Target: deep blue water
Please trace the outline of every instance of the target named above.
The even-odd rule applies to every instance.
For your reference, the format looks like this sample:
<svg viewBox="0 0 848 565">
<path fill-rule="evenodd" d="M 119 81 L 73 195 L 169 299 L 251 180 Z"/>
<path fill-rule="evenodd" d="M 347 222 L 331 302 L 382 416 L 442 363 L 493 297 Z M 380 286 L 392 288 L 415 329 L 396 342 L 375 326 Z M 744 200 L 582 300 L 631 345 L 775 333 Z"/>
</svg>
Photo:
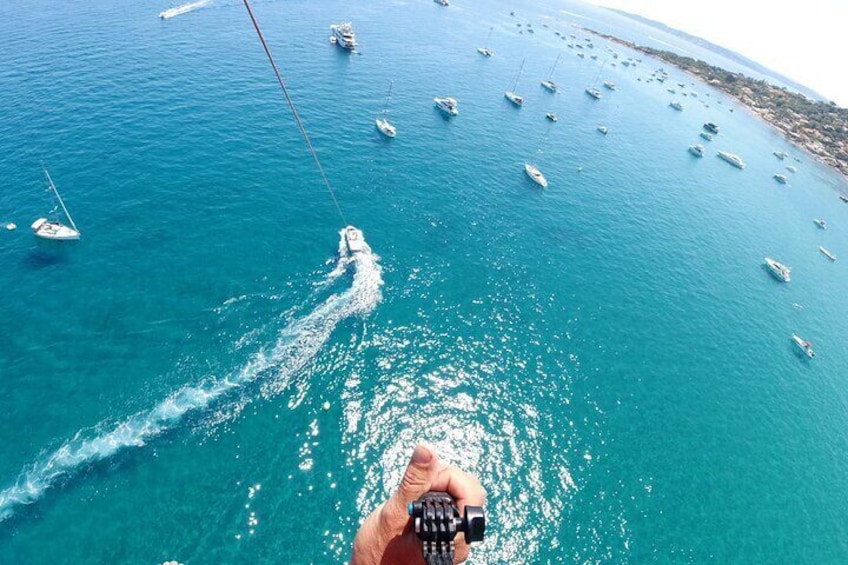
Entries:
<svg viewBox="0 0 848 565">
<path fill-rule="evenodd" d="M 634 67 L 613 66 L 602 40 L 581 60 L 554 31 L 586 37 L 573 23 L 639 40 L 663 36 L 613 14 L 580 4 L 456 2 L 446 10 L 427 0 L 371 3 L 272 1 L 254 7 L 348 219 L 363 229 L 374 254 L 349 265 L 337 261 L 340 220 L 326 194 L 240 3 L 221 1 L 164 22 L 157 18 L 165 3 L 3 1 L 0 16 L 0 222 L 17 222 L 18 231 L 0 233 L 0 562 L 344 562 L 359 520 L 393 489 L 414 442 L 431 441 L 446 459 L 480 476 L 490 495 L 488 540 L 473 553 L 473 563 L 645 562 L 836 563 L 848 561 L 848 393 L 846 387 L 848 208 L 836 198 L 845 183 L 727 98 L 675 70 L 665 85 L 645 82 L 660 63 L 644 58 Z M 47 165 L 84 236 L 77 244 L 37 241 L 26 227 L 53 207 L 40 164 Z M 360 54 L 349 55 L 327 43 L 330 23 L 352 20 L 361 43 Z M 373 125 L 392 80 L 391 116 L 399 136 L 387 142 Z M 763 271 L 763 257 L 772 255 L 793 267 L 793 282 L 783 286 Z M 794 331 L 813 341 L 819 355 L 811 362 L 799 357 L 789 342 Z M 458 97 L 461 114 L 448 121 L 432 107 L 433 96 Z M 536 161 L 551 184 L 541 192 L 522 173 L 525 158 Z M 525 58 L 519 110 L 501 97 Z M 596 80 L 614 79 L 619 89 L 594 102 L 582 91 Z M 748 166 L 740 172 L 714 156 L 719 148 L 741 154 Z M 560 52 L 557 96 L 539 87 Z M 703 121 L 718 122 L 723 132 L 709 143 L 697 137 Z M 786 187 L 771 179 L 789 163 L 799 167 Z M 476 54 L 491 28 L 492 59 Z M 700 161 L 685 151 L 695 141 L 708 149 Z M 832 264 L 816 250 L 821 244 L 840 257 Z M 672 97 L 684 101 L 683 113 L 667 107 Z M 543 115 L 555 110 L 561 120 L 551 127 Z M 829 230 L 815 228 L 814 217 L 827 218 Z M 801 159 L 777 161 L 779 149 Z M 622 60 L 637 55 L 614 45 Z"/>
</svg>

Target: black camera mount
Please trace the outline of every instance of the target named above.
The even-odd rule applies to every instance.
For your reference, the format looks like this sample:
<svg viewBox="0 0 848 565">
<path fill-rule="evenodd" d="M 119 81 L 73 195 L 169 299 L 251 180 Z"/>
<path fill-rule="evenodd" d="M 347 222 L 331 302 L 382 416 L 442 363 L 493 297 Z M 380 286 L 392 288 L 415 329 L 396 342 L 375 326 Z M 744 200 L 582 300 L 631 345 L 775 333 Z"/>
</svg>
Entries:
<svg viewBox="0 0 848 565">
<path fill-rule="evenodd" d="M 458 532 L 463 532 L 467 543 L 483 541 L 485 531 L 485 519 L 484 508 L 477 506 L 466 506 L 462 518 L 452 496 L 444 492 L 429 492 L 408 506 L 408 511 L 414 522 L 414 531 L 421 541 L 424 560 L 427 565 L 453 565 L 455 554 L 455 537 Z"/>
</svg>

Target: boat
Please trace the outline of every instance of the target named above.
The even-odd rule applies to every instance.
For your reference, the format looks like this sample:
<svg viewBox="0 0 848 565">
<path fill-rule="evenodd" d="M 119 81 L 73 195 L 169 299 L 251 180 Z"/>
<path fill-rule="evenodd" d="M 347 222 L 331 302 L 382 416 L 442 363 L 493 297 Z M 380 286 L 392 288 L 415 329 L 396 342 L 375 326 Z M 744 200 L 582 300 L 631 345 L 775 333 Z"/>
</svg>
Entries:
<svg viewBox="0 0 848 565">
<path fill-rule="evenodd" d="M 434 0 L 434 2 L 440 5 L 445 7 L 449 6 L 449 0 Z"/>
<path fill-rule="evenodd" d="M 578 57 L 586 59 L 585 58 L 585 54 L 582 52 L 578 52 L 577 55 Z M 579 48 L 579 45 L 578 46 Z"/>
<path fill-rule="evenodd" d="M 787 178 L 785 175 L 776 173 L 773 176 L 776 181 L 782 184 L 787 184 Z"/>
<path fill-rule="evenodd" d="M 745 164 L 741 157 L 731 153 L 724 151 L 719 151 L 717 155 L 722 159 L 734 166 L 740 169 L 745 169 Z"/>
<path fill-rule="evenodd" d="M 767 257 L 765 259 L 765 264 L 769 272 L 780 281 L 788 283 L 791 279 L 790 277 L 791 269 L 787 266 L 771 258 Z"/>
<path fill-rule="evenodd" d="M 336 40 L 335 43 L 342 48 L 349 51 L 353 51 L 357 46 L 355 35 L 351 23 L 343 23 L 339 24 L 334 24 L 330 26 L 332 37 Z"/>
<path fill-rule="evenodd" d="M 538 168 L 534 165 L 525 162 L 525 171 L 528 177 L 534 182 L 543 188 L 547 188 L 548 184 L 547 180 Z"/>
<path fill-rule="evenodd" d="M 478 53 L 486 57 L 491 57 L 494 55 L 494 51 L 488 47 L 484 46 L 482 47 L 478 47 L 477 50 Z M 489 33 L 487 36 L 486 43 L 488 43 L 490 39 L 493 28 L 490 28 Z"/>
<path fill-rule="evenodd" d="M 789 155 L 785 152 L 782 152 L 774 151 L 773 153 L 774 157 L 775 155 L 778 159 L 783 160 Z"/>
<path fill-rule="evenodd" d="M 831 253 L 830 251 L 825 248 L 821 246 L 819 248 L 820 252 L 826 256 L 826 257 L 832 261 L 836 261 L 836 256 Z"/>
<path fill-rule="evenodd" d="M 848 203 L 848 196 L 844 195 L 845 194 L 840 194 L 839 197 L 843 202 Z"/>
<path fill-rule="evenodd" d="M 352 255 L 365 250 L 366 246 L 362 231 L 351 225 L 347 225 L 343 230 L 346 249 L 347 253 Z"/>
<path fill-rule="evenodd" d="M 519 107 L 523 105 L 523 98 L 515 92 L 521 76 L 523 69 L 525 61 L 523 59 L 521 66 L 516 76 L 511 89 L 504 92 L 504 95 L 510 102 Z"/>
<path fill-rule="evenodd" d="M 689 147 L 688 151 L 693 155 L 697 157 L 703 157 L 703 146 L 702 146 L 698 144 L 690 146 Z"/>
<path fill-rule="evenodd" d="M 828 228 L 824 219 L 814 219 L 814 223 L 821 229 L 825 230 Z"/>
<path fill-rule="evenodd" d="M 711 134 L 706 132 L 700 132 L 700 137 L 708 141 L 712 141 L 713 138 Z"/>
<path fill-rule="evenodd" d="M 608 133 L 608 129 L 607 127 L 603 125 L 599 125 L 597 128 L 598 131 L 605 135 Z"/>
<path fill-rule="evenodd" d="M 797 171 L 796 167 L 790 165 L 785 168 L 790 172 L 793 173 L 797 172 Z"/>
<path fill-rule="evenodd" d="M 603 82 L 603 86 L 608 89 L 614 91 L 616 90 L 616 86 L 614 82 L 609 80 L 607 80 Z"/>
<path fill-rule="evenodd" d="M 50 187 L 57 199 L 67 219 L 71 226 L 69 227 L 59 222 L 51 222 L 44 218 L 39 218 L 32 224 L 31 229 L 36 236 L 41 238 L 55 240 L 76 240 L 80 239 L 80 233 L 68 211 L 67 208 L 50 176 L 48 171 L 44 168 L 44 172 Z"/>
<path fill-rule="evenodd" d="M 792 336 L 792 341 L 801 352 L 809 358 L 811 359 L 815 357 L 815 353 L 812 347 L 812 343 L 804 340 L 798 335 L 793 333 Z"/>
<path fill-rule="evenodd" d="M 592 87 L 593 88 L 587 88 L 585 91 L 588 95 L 595 99 L 601 99 L 602 95 L 600 91 L 596 88 Z"/>
<path fill-rule="evenodd" d="M 556 121 L 557 123 L 558 119 L 555 113 L 551 112 L 550 112 L 546 114 L 546 118 L 550 121 L 555 123 Z"/>
<path fill-rule="evenodd" d="M 719 126 L 711 122 L 708 122 L 703 125 L 704 129 L 713 134 L 718 134 L 719 132 Z"/>
<path fill-rule="evenodd" d="M 556 82 L 552 81 L 552 76 L 557 65 L 560 60 L 561 56 L 559 53 L 550 71 L 546 80 L 541 81 L 541 85 L 546 89 L 551 92 L 556 92 L 557 88 Z"/>
<path fill-rule="evenodd" d="M 16 224 L 10 222 L 5 225 L 5 229 L 8 231 L 15 231 L 17 228 Z"/>
<path fill-rule="evenodd" d="M 181 15 L 205 6 L 209 0 L 202 0 L 190 3 L 179 6 L 162 11 L 158 16 L 162 19 L 169 19 L 176 16 Z"/>
<path fill-rule="evenodd" d="M 676 110 L 680 111 L 684 110 L 682 104 L 678 101 L 673 101 L 671 102 L 670 102 L 669 106 Z"/>
<path fill-rule="evenodd" d="M 390 100 L 393 81 L 390 84 L 383 111 L 382 118 L 378 117 L 375 121 L 376 125 L 380 132 L 390 138 L 394 138 L 396 135 L 396 127 L 390 123 L 388 119 L 388 115 L 389 111 L 388 108 Z"/>
<path fill-rule="evenodd" d="M 440 98 L 436 97 L 438 98 L 434 98 L 434 102 L 437 108 L 450 116 L 454 116 L 458 115 L 458 101 L 451 97 Z"/>
</svg>

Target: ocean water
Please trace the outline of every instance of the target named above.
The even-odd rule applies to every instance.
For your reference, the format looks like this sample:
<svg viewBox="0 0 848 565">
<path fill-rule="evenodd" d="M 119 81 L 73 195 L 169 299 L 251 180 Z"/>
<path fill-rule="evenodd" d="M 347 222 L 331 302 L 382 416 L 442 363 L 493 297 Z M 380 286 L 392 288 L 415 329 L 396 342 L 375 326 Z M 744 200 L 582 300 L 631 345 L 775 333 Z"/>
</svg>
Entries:
<svg viewBox="0 0 848 565">
<path fill-rule="evenodd" d="M 263 562 L 343 563 L 359 521 L 395 487 L 413 444 L 427 440 L 449 461 L 478 475 L 490 494 L 487 540 L 472 552 L 472 563 L 840 563 L 848 560 L 848 393 L 846 387 L 848 208 L 836 197 L 846 184 L 729 99 L 673 69 L 665 85 L 645 81 L 662 64 L 645 58 L 634 67 L 613 66 L 600 39 L 582 60 L 553 31 L 585 37 L 578 24 L 645 42 L 675 40 L 610 13 L 578 3 L 455 2 L 446 10 L 427 0 L 369 3 L 256 1 L 254 8 L 349 221 L 362 228 L 373 252 L 350 262 L 338 258 L 340 220 L 291 118 L 241 3 L 223 0 L 163 22 L 157 16 L 167 3 L 3 1 L 0 13 L 0 222 L 17 222 L 19 230 L 0 234 L 0 562 L 59 563 Z M 84 237 L 77 243 L 38 242 L 26 227 L 53 207 L 41 170 L 47 165 Z M 361 52 L 352 56 L 328 44 L 328 25 L 349 19 L 356 26 Z M 391 80 L 396 140 L 383 140 L 373 125 Z M 791 284 L 780 284 L 763 271 L 763 257 L 773 256 L 793 267 Z M 513 108 L 502 96 L 524 59 L 523 109 Z M 432 107 L 433 96 L 458 97 L 460 116 L 447 120 Z M 523 175 L 524 160 L 537 162 L 551 184 L 542 192 Z M 789 342 L 793 331 L 814 342 L 818 357 L 802 359 Z M 582 89 L 607 78 L 619 86 L 595 102 Z M 739 153 L 748 164 L 742 172 L 715 157 L 717 149 Z M 560 52 L 556 96 L 539 87 Z M 718 122 L 723 132 L 710 143 L 697 137 L 703 121 Z M 771 178 L 791 163 L 799 168 L 785 187 Z M 492 27 L 490 60 L 476 54 Z M 685 151 L 695 141 L 708 149 L 700 161 Z M 817 251 L 821 244 L 840 257 L 832 264 Z M 667 107 L 673 97 L 684 101 L 683 113 Z M 817 216 L 829 220 L 827 232 L 812 224 Z"/>
</svg>

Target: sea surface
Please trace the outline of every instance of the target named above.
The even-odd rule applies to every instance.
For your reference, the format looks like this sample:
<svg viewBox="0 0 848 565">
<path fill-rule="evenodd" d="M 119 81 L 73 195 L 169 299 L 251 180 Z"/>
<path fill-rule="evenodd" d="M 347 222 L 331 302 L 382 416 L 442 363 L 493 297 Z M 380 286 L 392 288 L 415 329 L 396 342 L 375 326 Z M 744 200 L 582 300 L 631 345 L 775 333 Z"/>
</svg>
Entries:
<svg viewBox="0 0 848 565">
<path fill-rule="evenodd" d="M 573 49 L 555 31 L 584 40 L 583 25 L 656 46 L 681 41 L 604 10 L 573 2 L 456 1 L 444 9 L 430 1 L 255 1 L 254 8 L 348 221 L 361 228 L 373 252 L 339 259 L 339 218 L 297 129 L 240 2 L 222 0 L 165 21 L 157 18 L 168 2 L 2 0 L 0 21 L 0 222 L 19 225 L 0 236 L 0 563 L 344 563 L 359 521 L 393 490 L 415 442 L 431 442 L 444 459 L 477 475 L 489 492 L 487 541 L 473 550 L 471 563 L 848 563 L 848 299 L 848 207 L 836 197 L 846 184 L 730 99 L 672 68 L 667 83 L 646 82 L 661 63 L 595 38 L 593 48 Z M 38 241 L 27 227 L 54 207 L 41 167 L 47 166 L 83 236 L 77 243 Z M 329 24 L 352 21 L 361 45 L 355 55 L 328 44 Z M 393 80 L 390 113 L 398 138 L 385 140 L 373 125 Z M 792 283 L 782 285 L 763 269 L 766 255 L 792 266 Z M 433 107 L 433 96 L 456 96 L 460 114 L 448 120 Z M 537 163 L 551 184 L 541 191 L 523 173 L 525 159 Z M 816 359 L 802 358 L 789 341 L 794 331 L 815 344 Z M 503 99 L 522 65 L 520 110 Z M 748 166 L 738 171 L 715 156 L 719 149 L 740 154 Z M 618 84 L 597 102 L 582 91 L 605 80 Z M 556 96 L 539 87 L 559 55 Z M 712 143 L 697 137 L 706 120 L 722 126 Z M 686 152 L 697 141 L 707 149 L 701 160 Z M 474 51 L 485 42 L 497 53 L 489 60 Z M 833 264 L 817 251 L 821 244 L 839 257 Z M 789 175 L 787 187 L 774 181 L 776 171 Z"/>
</svg>

